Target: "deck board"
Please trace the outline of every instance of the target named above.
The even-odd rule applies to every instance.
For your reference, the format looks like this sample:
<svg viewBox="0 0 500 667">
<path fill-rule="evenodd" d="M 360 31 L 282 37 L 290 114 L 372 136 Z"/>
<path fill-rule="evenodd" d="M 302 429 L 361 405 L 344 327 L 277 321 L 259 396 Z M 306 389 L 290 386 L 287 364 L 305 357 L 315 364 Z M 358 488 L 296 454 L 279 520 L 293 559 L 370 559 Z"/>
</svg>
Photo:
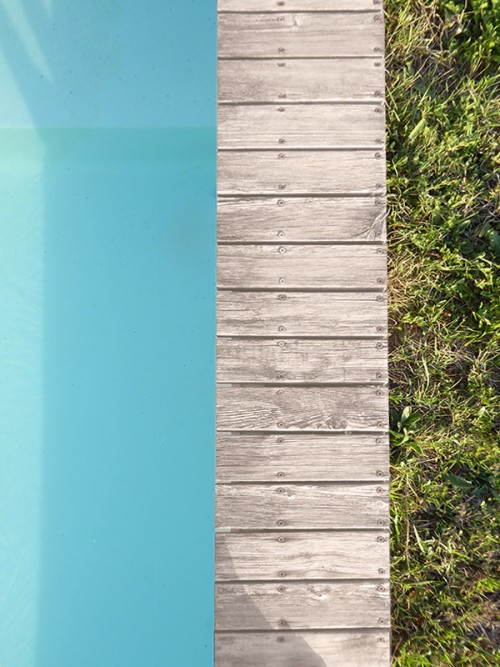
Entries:
<svg viewBox="0 0 500 667">
<path fill-rule="evenodd" d="M 383 12 L 381 0 L 219 0 L 217 256 L 217 290 L 216 631 L 216 667 L 267 665 L 283 667 L 389 667 L 390 653 L 388 442 L 384 62 Z"/>
<path fill-rule="evenodd" d="M 239 583 L 216 584 L 216 628 L 222 630 L 265 630 L 271 628 L 278 630 L 284 627 L 291 629 L 315 629 L 387 627 L 389 623 L 389 592 L 387 584 L 371 582 L 310 582 L 262 583 Z"/>
<path fill-rule="evenodd" d="M 355 104 L 310 104 L 288 105 L 263 105 L 250 104 L 220 106 L 218 111 L 219 149 L 277 149 L 284 148 L 291 149 L 366 148 L 379 149 L 384 143 L 384 113 L 375 112 L 371 105 Z"/>
<path fill-rule="evenodd" d="M 386 282 L 386 258 L 383 248 L 372 246 L 292 245 L 282 244 L 278 246 L 262 245 L 231 245 L 221 246 L 218 250 L 218 287 L 230 289 L 336 289 L 380 289 Z"/>
<path fill-rule="evenodd" d="M 218 633 L 216 637 L 216 664 L 221 667 L 358 667 L 386 667 L 389 663 L 389 632 L 383 631 L 358 630 L 360 631 L 322 632 L 300 631 L 282 633 L 270 632 Z"/>
<path fill-rule="evenodd" d="M 387 438 L 376 434 L 313 434 L 307 433 L 293 434 L 289 433 L 267 434 L 220 432 L 217 435 L 217 481 L 223 482 L 330 481 L 387 481 L 389 475 Z"/>
<path fill-rule="evenodd" d="M 279 243 L 288 242 L 302 243 L 345 242 L 379 242 L 385 240 L 385 203 L 383 198 L 365 197 L 256 197 L 235 196 L 219 198 L 217 208 L 218 227 L 217 232 L 219 242 Z"/>
<path fill-rule="evenodd" d="M 218 8 L 219 12 L 261 12 L 310 11 L 371 11 L 378 8 L 380 10 L 382 2 L 377 3 L 372 0 L 218 0 Z"/>
<path fill-rule="evenodd" d="M 364 101 L 380 104 L 384 84 L 384 72 L 380 59 L 370 58 L 332 59 L 306 59 L 274 60 L 245 59 L 223 60 L 219 62 L 218 90 L 220 103 L 240 103 L 320 102 Z"/>
<path fill-rule="evenodd" d="M 268 532 L 257 533 L 217 533 L 216 538 L 216 581 L 225 581 L 249 580 L 253 581 L 284 580 L 386 579 L 387 575 L 388 543 L 386 534 L 380 531 L 294 532 Z"/>
<path fill-rule="evenodd" d="M 384 33 L 382 23 L 374 20 L 377 14 L 365 13 L 323 14 L 302 12 L 300 13 L 276 14 L 267 13 L 255 14 L 220 14 L 219 19 L 219 57 L 246 58 L 278 57 L 308 57 L 373 56 L 382 52 L 384 44 Z"/>
<path fill-rule="evenodd" d="M 323 337 L 328 336 L 341 337 L 380 336 L 386 333 L 387 321 L 386 297 L 374 292 L 317 292 L 284 292 L 280 293 L 268 292 L 254 292 L 218 291 L 218 334 L 225 336 L 302 336 Z"/>
</svg>

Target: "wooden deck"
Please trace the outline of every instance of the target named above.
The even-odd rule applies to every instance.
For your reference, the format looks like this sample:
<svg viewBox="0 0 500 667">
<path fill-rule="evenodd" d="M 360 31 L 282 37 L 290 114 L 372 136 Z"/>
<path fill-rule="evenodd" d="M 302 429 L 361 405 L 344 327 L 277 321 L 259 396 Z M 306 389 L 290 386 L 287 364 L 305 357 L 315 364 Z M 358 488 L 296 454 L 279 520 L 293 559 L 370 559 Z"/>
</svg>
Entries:
<svg viewBox="0 0 500 667">
<path fill-rule="evenodd" d="M 385 201 L 384 30 L 380 0 L 219 0 L 218 269 L 216 575 L 216 667 L 387 667 L 390 663 L 388 456 Z"/>
</svg>

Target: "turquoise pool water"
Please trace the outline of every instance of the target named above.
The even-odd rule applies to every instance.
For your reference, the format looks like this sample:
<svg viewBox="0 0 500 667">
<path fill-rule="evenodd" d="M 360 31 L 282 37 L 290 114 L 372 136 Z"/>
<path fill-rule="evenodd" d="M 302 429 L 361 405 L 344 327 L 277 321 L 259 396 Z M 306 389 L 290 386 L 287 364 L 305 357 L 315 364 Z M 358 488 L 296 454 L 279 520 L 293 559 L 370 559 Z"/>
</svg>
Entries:
<svg viewBox="0 0 500 667">
<path fill-rule="evenodd" d="M 213 595 L 215 163 L 215 1 L 197 0 L 188 3 L 154 0 L 145 4 L 124 0 L 49 0 L 32 3 L 2 0 L 0 14 L 0 318 L 0 667 L 203 667 L 212 665 Z"/>
</svg>

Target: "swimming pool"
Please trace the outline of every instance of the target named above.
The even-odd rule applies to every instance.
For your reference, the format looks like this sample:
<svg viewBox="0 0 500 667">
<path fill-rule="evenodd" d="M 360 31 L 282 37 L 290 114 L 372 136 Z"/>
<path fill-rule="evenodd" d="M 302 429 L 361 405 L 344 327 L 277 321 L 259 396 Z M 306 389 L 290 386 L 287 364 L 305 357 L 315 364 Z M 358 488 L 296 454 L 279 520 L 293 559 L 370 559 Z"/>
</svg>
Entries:
<svg viewBox="0 0 500 667">
<path fill-rule="evenodd" d="M 0 109 L 0 314 L 2 334 L 0 341 L 1 456 L 0 477 L 0 666 L 5 667 L 107 667 L 113 666 L 212 665 L 213 591 L 215 192 L 215 2 L 167 3 L 155 0 L 145 6 L 128 0 L 46 1 L 32 7 L 9 0 L 0 6 L 0 79 L 4 93 Z"/>
</svg>

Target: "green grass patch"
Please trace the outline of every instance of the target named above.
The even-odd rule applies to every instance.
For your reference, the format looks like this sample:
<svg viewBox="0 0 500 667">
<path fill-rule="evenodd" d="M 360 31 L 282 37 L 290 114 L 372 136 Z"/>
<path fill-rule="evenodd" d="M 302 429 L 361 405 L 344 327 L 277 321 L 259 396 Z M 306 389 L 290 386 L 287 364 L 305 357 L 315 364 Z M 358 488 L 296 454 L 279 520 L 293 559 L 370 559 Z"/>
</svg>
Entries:
<svg viewBox="0 0 500 667">
<path fill-rule="evenodd" d="M 499 505 L 499 372 L 500 142 L 500 101 L 498 72 L 500 61 L 500 0 L 387 0 L 387 116 L 391 353 L 391 415 L 393 638 L 394 664 L 407 667 L 499 665 L 500 544 Z"/>
</svg>

